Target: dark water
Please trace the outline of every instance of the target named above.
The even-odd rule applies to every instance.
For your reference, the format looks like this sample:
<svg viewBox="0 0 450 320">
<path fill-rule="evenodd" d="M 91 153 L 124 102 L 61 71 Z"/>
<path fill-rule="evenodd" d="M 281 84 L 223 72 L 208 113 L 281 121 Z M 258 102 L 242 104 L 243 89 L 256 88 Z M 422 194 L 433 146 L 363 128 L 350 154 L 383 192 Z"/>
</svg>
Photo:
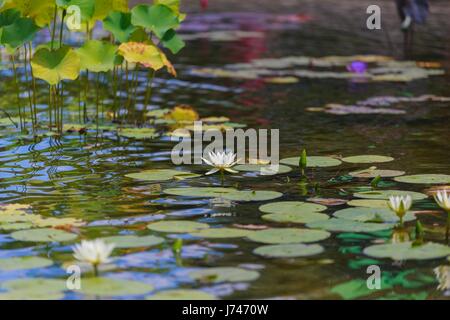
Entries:
<svg viewBox="0 0 450 320">
<path fill-rule="evenodd" d="M 361 239 L 347 239 L 338 232 L 320 243 L 325 249 L 323 253 L 310 257 L 286 259 L 265 259 L 252 253 L 260 244 L 243 239 L 196 239 L 186 235 L 159 234 L 146 229 L 149 221 L 179 219 L 202 222 L 218 227 L 247 224 L 281 227 L 303 227 L 295 224 L 277 224 L 262 220 L 258 208 L 263 202 L 236 203 L 229 207 L 216 207 L 207 199 L 170 196 L 151 191 L 152 182 L 138 181 L 126 178 L 126 174 L 154 168 L 174 168 L 169 157 L 173 144 L 167 139 L 139 140 L 120 137 L 114 132 L 96 132 L 92 129 L 85 135 L 66 132 L 61 138 L 44 136 L 36 139 L 20 134 L 10 125 L 2 128 L 0 142 L 0 197 L 2 203 L 30 204 L 32 212 L 46 216 L 81 218 L 88 224 L 79 228 L 79 240 L 127 234 L 144 235 L 155 234 L 166 238 L 165 243 L 156 247 L 115 250 L 115 269 L 101 273 L 105 277 L 133 280 L 154 285 L 155 291 L 133 297 L 142 298 L 160 290 L 179 288 L 195 288 L 211 293 L 220 298 L 264 298 L 287 297 L 297 299 L 319 299 L 340 298 L 330 290 L 337 285 L 351 280 L 367 278 L 365 256 L 361 250 L 375 242 L 389 239 L 390 232 L 373 234 Z M 180 76 L 175 80 L 160 74 L 155 81 L 151 108 L 167 108 L 182 104 L 192 105 L 202 116 L 227 116 L 234 122 L 245 123 L 248 127 L 280 129 L 280 157 L 298 156 L 304 147 L 310 155 L 348 156 L 362 154 L 376 154 L 392 156 L 396 161 L 375 165 L 381 168 L 403 170 L 408 174 L 425 173 L 450 174 L 448 143 L 450 102 L 399 103 L 405 114 L 334 115 L 321 112 L 308 112 L 307 108 L 322 107 L 328 103 L 351 104 L 375 96 L 391 96 L 412 97 L 423 95 L 450 96 L 448 76 L 436 76 L 404 83 L 382 82 L 359 82 L 343 79 L 303 79 L 291 84 L 271 84 L 258 79 L 209 78 L 193 76 L 191 70 L 200 67 L 220 67 L 264 58 L 294 56 L 320 56 L 367 54 L 390 54 L 385 50 L 359 44 L 336 45 L 332 35 L 302 33 L 302 26 L 308 19 L 268 24 L 265 16 L 243 23 L 229 23 L 230 16 L 217 23 L 217 17 L 205 15 L 203 19 L 195 17 L 188 21 L 184 32 L 215 30 L 241 30 L 258 32 L 258 36 L 243 37 L 230 41 L 216 41 L 207 37 L 188 41 L 187 46 L 174 61 Z M 300 171 L 268 177 L 256 177 L 246 174 L 228 176 L 224 184 L 242 189 L 270 190 L 282 192 L 284 197 L 272 201 L 293 200 L 302 201 L 311 197 L 350 199 L 356 187 L 369 186 L 369 181 L 354 179 L 350 182 L 326 183 L 355 170 L 363 169 L 371 165 L 344 164 L 339 167 L 308 169 L 307 174 L 311 180 L 320 184 L 320 188 L 300 185 Z M 394 262 L 389 259 L 376 259 L 385 277 L 398 280 L 388 289 L 369 293 L 360 297 L 367 298 L 443 298 L 433 274 L 433 268 L 446 264 L 446 259 Z M 0 271 L 0 282 L 27 277 L 66 278 L 63 264 L 71 261 L 71 242 L 45 244 L 17 241 L 9 237 L 10 231 L 2 231 L 0 238 L 0 258 L 35 255 L 52 259 L 55 265 L 29 270 Z M 261 276 L 252 282 L 197 283 L 188 277 L 188 272 L 195 268 L 220 266 L 257 270 Z M 220 186 L 219 175 L 185 181 L 161 182 L 161 188 L 185 186 Z M 71 106 L 65 112 L 66 123 L 78 122 L 76 83 L 67 83 L 67 100 Z M 421 221 L 428 229 L 443 228 L 446 220 L 442 214 L 421 214 Z M 8 81 L 1 81 L 2 106 L 10 111 L 15 100 Z M 137 98 L 138 122 L 145 122 L 141 117 L 146 77 L 142 72 Z M 422 192 L 427 186 L 391 182 L 388 188 Z M 177 260 L 170 249 L 176 237 L 185 238 L 181 256 Z M 437 232 L 428 232 L 425 239 L 444 244 L 444 234 Z M 106 82 L 102 93 L 107 111 L 111 100 L 111 89 Z M 429 199 L 418 203 L 414 208 L 438 209 Z M 42 121 L 46 118 L 45 93 L 42 89 L 40 111 Z M 206 167 L 197 165 L 178 168 L 204 174 Z M 86 298 L 81 293 L 65 292 L 65 298 Z M 342 205 L 326 209 L 328 215 L 347 206 Z M 440 62 L 432 53 L 428 59 Z M 5 80 L 10 74 L 3 70 L 2 76 Z M 414 229 L 414 223 L 409 223 L 407 228 Z"/>
</svg>

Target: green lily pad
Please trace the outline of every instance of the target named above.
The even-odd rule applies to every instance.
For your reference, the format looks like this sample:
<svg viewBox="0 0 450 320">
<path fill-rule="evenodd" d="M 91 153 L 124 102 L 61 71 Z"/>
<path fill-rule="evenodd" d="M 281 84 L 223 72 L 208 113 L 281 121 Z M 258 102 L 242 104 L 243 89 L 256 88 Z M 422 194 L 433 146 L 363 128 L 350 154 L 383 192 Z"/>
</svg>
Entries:
<svg viewBox="0 0 450 320">
<path fill-rule="evenodd" d="M 128 138 L 141 139 L 154 139 L 158 137 L 159 135 L 154 128 L 126 128 L 118 131 L 118 135 L 121 136 Z"/>
<path fill-rule="evenodd" d="M 345 219 L 362 222 L 375 222 L 394 223 L 399 221 L 399 218 L 390 209 L 382 208 L 356 207 L 352 208 L 348 208 L 337 211 L 333 214 L 336 218 Z M 403 217 L 404 221 L 411 221 L 417 219 L 413 213 L 408 213 Z"/>
<path fill-rule="evenodd" d="M 14 257 L 10 258 L 0 259 L 0 270 L 6 271 L 13 270 L 21 270 L 39 268 L 44 268 L 53 265 L 53 261 L 49 259 L 44 258 L 35 256 L 25 256 L 23 257 Z"/>
<path fill-rule="evenodd" d="M 80 292 L 86 295 L 95 296 L 99 296 L 112 297 L 121 296 L 142 295 L 147 293 L 153 290 L 152 286 L 148 284 L 136 281 L 125 280 L 121 279 L 116 279 L 97 277 L 99 278 L 91 278 L 83 279 L 81 288 Z"/>
<path fill-rule="evenodd" d="M 230 193 L 224 194 L 222 197 L 229 200 L 236 201 L 265 201 L 275 199 L 281 197 L 282 197 L 283 194 L 279 192 L 273 191 L 265 191 L 261 190 L 253 191 L 247 191 L 243 190 L 245 191 L 238 191 Z"/>
<path fill-rule="evenodd" d="M 241 165 L 238 165 L 232 168 L 238 171 L 251 172 L 257 172 L 261 174 L 259 175 L 271 175 L 287 173 L 293 170 L 292 169 L 292 168 L 288 166 L 283 165 L 273 166 L 269 165 L 251 164 L 245 164 Z"/>
<path fill-rule="evenodd" d="M 164 242 L 164 238 L 159 237 L 150 235 L 148 236 L 143 236 L 126 235 L 122 236 L 114 236 L 102 238 L 105 242 L 114 244 L 116 248 L 127 248 L 146 247 L 151 246 L 158 245 Z"/>
<path fill-rule="evenodd" d="M 213 268 L 207 268 L 193 271 L 189 273 L 189 277 L 193 279 L 201 282 L 212 283 L 235 282 L 246 282 L 255 280 L 260 277 L 257 271 L 240 268 L 232 267 L 215 267 Z"/>
<path fill-rule="evenodd" d="M 331 157 L 321 156 L 308 156 L 307 159 L 307 167 L 332 167 L 340 165 L 342 162 L 339 160 Z M 287 158 L 280 160 L 280 163 L 289 165 L 294 166 L 298 166 L 299 164 L 300 157 L 289 157 L 291 158 Z"/>
<path fill-rule="evenodd" d="M 328 231 L 341 232 L 372 232 L 389 229 L 393 228 L 394 224 L 378 223 L 362 222 L 345 219 L 341 219 L 333 218 L 331 219 L 322 221 L 318 221 L 307 224 L 307 227 L 315 229 L 323 229 Z"/>
<path fill-rule="evenodd" d="M 314 242 L 326 239 L 330 236 L 330 233 L 325 231 L 319 230 L 313 230 L 297 228 L 270 228 L 268 229 L 256 231 L 247 236 L 248 239 L 257 242 L 271 244 L 303 243 Z"/>
<path fill-rule="evenodd" d="M 386 200 L 372 199 L 354 199 L 352 200 L 347 202 L 348 205 L 353 206 L 360 207 L 379 208 L 389 208 Z"/>
<path fill-rule="evenodd" d="M 442 174 L 419 174 L 415 175 L 410 175 L 394 178 L 395 181 L 399 182 L 417 184 L 446 184 L 450 183 L 450 175 Z"/>
<path fill-rule="evenodd" d="M 268 214 L 261 216 L 262 219 L 273 222 L 284 223 L 307 223 L 315 221 L 328 220 L 329 215 L 316 212 L 303 211 L 305 212 L 287 213 L 278 213 Z"/>
<path fill-rule="evenodd" d="M 387 200 L 392 196 L 403 196 L 410 195 L 413 200 L 419 200 L 426 199 L 427 197 L 428 196 L 422 193 L 410 191 L 394 190 L 370 190 L 372 191 L 367 191 L 355 193 L 354 197 L 358 198 L 371 199 L 383 199 Z"/>
<path fill-rule="evenodd" d="M 208 224 L 191 221 L 177 220 L 172 221 L 160 221 L 149 224 L 147 228 L 154 231 L 170 233 L 187 233 L 196 232 L 200 230 L 209 228 Z"/>
<path fill-rule="evenodd" d="M 12 223 L 0 224 L 0 229 L 3 230 L 9 231 L 18 230 L 29 229 L 33 227 L 33 224 L 31 223 L 24 222 L 21 222 L 17 223 Z"/>
<path fill-rule="evenodd" d="M 264 257 L 273 258 L 290 258 L 303 257 L 315 255 L 322 253 L 325 249 L 323 247 L 317 244 L 308 245 L 302 244 L 282 244 L 278 245 L 268 245 L 259 247 L 254 250 L 253 253 Z"/>
<path fill-rule="evenodd" d="M 76 234 L 71 233 L 61 230 L 49 228 L 43 228 L 39 229 L 22 230 L 14 232 L 10 236 L 16 240 L 20 241 L 35 242 L 60 242 L 69 241 L 73 240 L 77 238 Z"/>
<path fill-rule="evenodd" d="M 394 158 L 388 156 L 372 155 L 359 155 L 357 156 L 352 156 L 343 158 L 342 161 L 350 163 L 380 163 L 389 162 L 394 160 Z"/>
<path fill-rule="evenodd" d="M 40 293 L 42 295 L 53 292 L 62 292 L 67 290 L 66 284 L 65 280 L 58 279 L 36 278 L 26 278 L 24 279 L 19 279 L 6 281 L 1 284 L 1 288 L 12 292 L 16 291 L 20 291 L 23 293 L 27 292 L 29 294 L 36 294 Z"/>
<path fill-rule="evenodd" d="M 238 191 L 234 188 L 212 187 L 190 187 L 188 188 L 169 188 L 162 191 L 165 193 L 171 195 L 183 196 L 192 197 L 222 197 L 226 194 Z"/>
<path fill-rule="evenodd" d="M 62 300 L 64 297 L 64 293 L 60 292 L 49 292 L 45 293 L 41 292 L 29 292 L 29 291 L 25 289 L 26 290 L 18 290 L 0 293 L 0 300 Z"/>
<path fill-rule="evenodd" d="M 406 172 L 397 170 L 377 169 L 368 169 L 351 172 L 348 174 L 354 177 L 361 178 L 374 178 L 379 176 L 382 177 L 395 177 L 400 176 L 406 174 L 404 173 Z"/>
<path fill-rule="evenodd" d="M 425 244 L 414 247 L 412 242 L 403 242 L 401 243 L 394 243 L 382 244 L 370 246 L 364 249 L 363 253 L 369 256 L 377 258 L 390 258 L 394 260 L 422 260 L 442 258 L 450 255 L 450 247 L 445 245 L 429 242 Z"/>
<path fill-rule="evenodd" d="M 182 179 L 196 177 L 201 176 L 190 172 L 181 171 L 177 170 L 165 169 L 149 169 L 151 170 L 146 170 L 139 172 L 125 175 L 126 177 L 139 180 L 148 181 L 165 181 L 173 179 Z"/>
<path fill-rule="evenodd" d="M 147 300 L 215 300 L 216 298 L 215 296 L 208 293 L 200 290 L 186 289 L 177 289 L 173 290 L 168 290 L 159 292 L 151 296 L 147 297 Z"/>
<path fill-rule="evenodd" d="M 265 213 L 291 213 L 312 212 L 318 212 L 323 211 L 327 209 L 327 207 L 319 204 L 310 203 L 298 201 L 281 201 L 279 202 L 274 202 L 263 205 L 259 207 L 259 210 Z"/>
<path fill-rule="evenodd" d="M 196 237 L 207 238 L 239 238 L 248 236 L 248 235 L 253 231 L 249 230 L 234 228 L 229 228 L 223 227 L 225 228 L 214 228 L 204 229 L 194 232 L 193 232 L 189 234 Z"/>
</svg>

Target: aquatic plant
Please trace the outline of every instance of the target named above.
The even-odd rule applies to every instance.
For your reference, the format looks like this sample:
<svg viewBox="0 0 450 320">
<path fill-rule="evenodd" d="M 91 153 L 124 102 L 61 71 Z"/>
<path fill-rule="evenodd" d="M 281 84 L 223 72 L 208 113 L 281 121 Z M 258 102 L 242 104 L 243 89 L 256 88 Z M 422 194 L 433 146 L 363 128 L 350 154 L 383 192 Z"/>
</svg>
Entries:
<svg viewBox="0 0 450 320">
<path fill-rule="evenodd" d="M 93 266 L 95 276 L 98 276 L 98 265 L 110 262 L 110 256 L 115 246 L 114 244 L 109 244 L 100 239 L 97 239 L 93 241 L 82 241 L 81 244 L 76 244 L 73 248 L 74 253 L 74 257 L 81 262 L 87 262 Z"/>
<path fill-rule="evenodd" d="M 226 171 L 232 173 L 239 173 L 231 168 L 237 164 L 238 160 L 236 160 L 236 155 L 232 152 L 222 152 L 218 151 L 217 153 L 211 152 L 210 151 L 208 155 L 209 159 L 203 158 L 202 159 L 205 163 L 213 167 L 213 168 L 205 174 L 208 175 L 213 174 L 220 171 L 222 181 L 223 183 L 224 173 Z"/>
<path fill-rule="evenodd" d="M 405 196 L 393 196 L 389 197 L 388 205 L 391 210 L 397 215 L 400 220 L 400 225 L 403 225 L 403 218 L 408 210 L 411 208 L 412 202 L 412 198 L 409 194 Z"/>
</svg>

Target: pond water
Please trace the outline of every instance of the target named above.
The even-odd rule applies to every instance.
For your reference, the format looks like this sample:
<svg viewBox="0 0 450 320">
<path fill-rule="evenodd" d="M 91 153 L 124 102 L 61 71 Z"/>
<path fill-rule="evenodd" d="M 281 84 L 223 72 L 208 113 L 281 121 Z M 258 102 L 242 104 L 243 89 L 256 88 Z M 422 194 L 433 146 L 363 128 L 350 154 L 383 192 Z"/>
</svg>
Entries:
<svg viewBox="0 0 450 320">
<path fill-rule="evenodd" d="M 380 57 L 359 57 L 310 61 L 324 56 L 389 55 L 384 49 L 358 43 L 337 46 L 339 35 L 305 34 L 301 27 L 309 22 L 308 16 L 270 16 L 221 15 L 205 13 L 188 18 L 183 31 L 188 46 L 173 61 L 178 73 L 177 79 L 161 73 L 155 77 L 151 106 L 144 108 L 146 72 L 139 73 L 133 123 L 149 125 L 145 109 L 171 108 L 183 104 L 192 106 L 201 117 L 222 116 L 251 128 L 280 129 L 280 158 L 299 156 L 302 149 L 306 149 L 309 156 L 330 156 L 334 158 L 371 154 L 394 157 L 393 161 L 382 163 L 342 163 L 336 167 L 306 168 L 307 183 L 295 165 L 289 173 L 267 176 L 244 172 L 226 175 L 224 185 L 242 190 L 268 190 L 283 193 L 278 199 L 262 201 L 213 200 L 204 196 L 186 197 L 163 193 L 168 188 L 221 186 L 220 175 L 203 176 L 185 180 L 147 181 L 132 179 L 126 175 L 150 169 L 175 168 L 169 155 L 174 144 L 169 138 L 139 139 L 125 137 L 114 130 L 95 130 L 95 125 L 85 132 L 67 131 L 60 137 L 43 133 L 38 137 L 21 133 L 6 121 L 2 123 L 0 142 L 0 199 L 2 204 L 30 205 L 24 211 L 46 217 L 81 219 L 84 223 L 56 223 L 60 229 L 77 235 L 68 241 L 37 242 L 10 235 L 25 225 L 11 226 L 4 222 L 0 236 L 0 259 L 37 256 L 51 260 L 51 264 L 28 269 L 0 268 L 1 295 L 9 297 L 8 281 L 29 278 L 67 279 L 66 267 L 74 263 L 71 246 L 81 240 L 127 235 L 161 237 L 162 243 L 115 249 L 112 263 L 101 270 L 101 277 L 134 281 L 152 286 L 145 289 L 115 294 L 114 298 L 144 298 L 169 289 L 197 289 L 221 299 L 283 298 L 288 299 L 378 298 L 444 299 L 433 269 L 450 264 L 445 255 L 426 260 L 406 259 L 402 260 L 369 256 L 364 251 L 366 247 L 389 242 L 392 236 L 392 226 L 377 232 L 359 232 L 354 226 L 347 230 L 333 230 L 321 240 L 315 241 L 321 248 L 314 254 L 291 258 L 271 258 L 255 254 L 254 250 L 265 244 L 244 236 L 216 238 L 179 233 L 153 231 L 146 226 L 159 221 L 188 221 L 204 223 L 211 228 L 234 228 L 253 233 L 265 228 L 310 228 L 303 223 L 273 222 L 261 218 L 260 205 L 281 201 L 308 201 L 314 198 L 352 200 L 354 193 L 371 190 L 370 179 L 351 177 L 349 173 L 375 166 L 379 169 L 400 170 L 407 174 L 450 174 L 448 143 L 450 108 L 449 77 L 445 74 L 428 74 L 425 70 L 438 70 L 444 58 L 432 53 L 415 60 L 433 62 L 433 68 L 419 68 L 416 63 L 389 65 Z M 414 202 L 413 209 L 424 227 L 424 240 L 445 245 L 446 214 L 437 207 L 430 196 Z M 387 68 L 390 75 L 421 75 L 418 79 L 402 81 L 379 81 L 348 72 L 345 67 L 354 60 L 366 60 L 368 69 Z M 78 82 L 64 84 L 69 107 L 64 110 L 65 123 L 78 123 Z M 432 184 L 399 182 L 383 177 L 377 190 L 403 190 L 424 193 Z M 47 297 L 74 299 L 108 297 L 108 293 L 101 293 L 49 290 Z M 105 125 L 111 125 L 109 110 L 113 100 L 113 91 L 106 77 L 101 86 Z M 368 265 L 378 265 L 382 272 L 382 290 L 369 290 L 366 286 Z M 2 108 L 14 115 L 15 97 L 9 80 L 1 83 Z M 344 114 L 333 112 L 327 104 L 367 106 L 369 114 L 357 114 L 358 107 L 344 108 Z M 46 122 L 46 89 L 42 85 L 39 100 L 39 120 Z M 321 213 L 331 217 L 335 211 L 352 207 L 342 202 L 336 205 L 326 204 Z M 204 165 L 180 165 L 176 169 L 203 174 L 209 169 Z M 219 275 L 195 274 L 200 270 L 218 267 L 240 268 L 221 270 Z M 387 98 L 379 99 L 377 104 L 363 103 L 373 97 L 403 97 L 386 106 Z M 182 253 L 174 254 L 171 249 L 176 239 L 183 239 Z M 405 222 L 405 227 L 414 239 L 415 220 Z M 122 105 L 126 103 L 126 92 L 122 85 L 118 90 Z M 11 73 L 5 69 L 2 78 L 10 80 Z M 287 63 L 285 57 L 297 57 L 296 62 Z M 21 102 L 26 106 L 27 97 L 24 89 Z M 95 106 L 87 112 L 93 119 Z M 398 110 L 392 114 L 385 109 Z"/>
</svg>

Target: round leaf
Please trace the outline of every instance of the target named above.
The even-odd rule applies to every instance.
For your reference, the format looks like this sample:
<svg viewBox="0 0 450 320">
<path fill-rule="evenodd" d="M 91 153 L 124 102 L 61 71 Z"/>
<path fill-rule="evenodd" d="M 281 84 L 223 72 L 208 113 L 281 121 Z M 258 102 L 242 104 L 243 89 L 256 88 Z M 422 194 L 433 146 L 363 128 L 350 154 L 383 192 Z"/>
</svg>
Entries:
<svg viewBox="0 0 450 320">
<path fill-rule="evenodd" d="M 113 69 L 116 55 L 117 47 L 111 43 L 94 40 L 86 41 L 83 46 L 77 50 L 77 52 L 80 58 L 80 64 L 81 70 L 88 70 L 95 73 L 102 72 L 107 72 Z"/>
<path fill-rule="evenodd" d="M 318 241 L 323 240 L 329 237 L 330 233 L 320 230 L 313 230 L 297 228 L 272 228 L 253 232 L 247 238 L 253 241 L 262 243 L 273 244 L 301 243 L 315 242 Z"/>
<path fill-rule="evenodd" d="M 393 228 L 393 224 L 379 223 L 360 222 L 346 219 L 342 219 L 332 218 L 332 219 L 321 221 L 312 222 L 307 224 L 307 227 L 315 229 L 323 229 L 328 231 L 341 232 L 374 232 Z"/>
<path fill-rule="evenodd" d="M 195 280 L 202 282 L 211 283 L 234 282 L 244 282 L 256 280 L 259 276 L 259 273 L 257 271 L 242 269 L 244 268 L 226 267 L 217 267 L 213 268 L 209 268 L 198 270 L 193 271 L 189 273 L 189 277 Z"/>
<path fill-rule="evenodd" d="M 114 244 L 116 248 L 129 248 L 146 247 L 151 246 L 158 245 L 164 242 L 164 238 L 159 237 L 150 235 L 148 236 L 143 236 L 125 235 L 123 236 L 114 236 L 102 238 L 105 242 L 109 243 Z"/>
<path fill-rule="evenodd" d="M 343 158 L 342 161 L 350 163 L 378 163 L 389 162 L 394 160 L 394 158 L 388 156 L 372 155 L 359 155 L 357 156 L 352 156 Z"/>
<path fill-rule="evenodd" d="M 125 296 L 142 295 L 147 293 L 153 290 L 152 286 L 148 284 L 136 281 L 117 279 L 105 278 L 99 277 L 101 278 L 91 278 L 83 279 L 82 282 L 81 292 L 86 295 L 93 296 L 103 296 L 108 297 Z"/>
<path fill-rule="evenodd" d="M 398 222 L 399 218 L 390 209 L 380 208 L 358 207 L 353 208 L 348 208 L 337 211 L 333 214 L 336 218 L 347 219 L 362 222 L 382 222 L 391 223 Z M 403 217 L 404 221 L 410 221 L 416 219 L 415 215 L 412 213 L 408 213 Z"/>
<path fill-rule="evenodd" d="M 252 231 L 250 230 L 241 229 L 233 228 L 228 228 L 224 227 L 226 228 L 213 228 L 198 230 L 200 231 L 190 233 L 191 235 L 195 237 L 208 238 L 239 238 L 248 236 Z"/>
<path fill-rule="evenodd" d="M 337 166 L 341 164 L 341 161 L 337 159 L 331 157 L 321 156 L 308 156 L 307 159 L 307 167 L 330 167 Z M 299 164 L 300 157 L 290 157 L 292 158 L 287 158 L 280 160 L 280 163 L 294 166 L 298 166 Z"/>
<path fill-rule="evenodd" d="M 394 190 L 370 190 L 372 191 L 367 191 L 355 193 L 354 197 L 358 198 L 371 199 L 383 199 L 387 200 L 391 196 L 404 196 L 409 195 L 411 196 L 413 200 L 421 200 L 427 198 L 427 195 L 426 195 L 422 193 L 410 191 Z"/>
<path fill-rule="evenodd" d="M 192 173 L 177 170 L 165 169 L 152 169 L 146 170 L 136 173 L 128 174 L 125 176 L 127 177 L 139 180 L 148 181 L 165 181 L 173 179 L 182 179 L 195 177 L 200 176 Z"/>
<path fill-rule="evenodd" d="M 22 230 L 14 232 L 10 235 L 14 239 L 19 241 L 36 242 L 59 242 L 70 241 L 76 239 L 78 235 L 57 229 L 45 228 L 41 228 L 43 229 L 38 229 Z"/>
<path fill-rule="evenodd" d="M 324 251 L 323 247 L 317 244 L 308 245 L 302 244 L 283 244 L 279 245 L 269 245 L 258 247 L 252 252 L 257 255 L 269 258 L 290 258 L 303 257 L 315 255 L 322 253 Z"/>
<path fill-rule="evenodd" d="M 445 245 L 429 242 L 422 245 L 414 246 L 412 242 L 403 242 L 401 243 L 390 243 L 370 246 L 364 249 L 364 254 L 377 258 L 390 258 L 394 260 L 422 260 L 442 258 L 450 255 L 450 247 Z"/>
<path fill-rule="evenodd" d="M 172 221 L 159 221 L 148 225 L 147 228 L 154 231 L 170 233 L 186 233 L 195 232 L 199 230 L 209 228 L 208 224 L 190 221 L 178 220 Z"/>
<path fill-rule="evenodd" d="M 446 184 L 450 183 L 450 175 L 440 174 L 420 174 L 416 175 L 410 175 L 394 178 L 395 181 L 399 182 L 417 184 Z"/>
<path fill-rule="evenodd" d="M 39 268 L 44 268 L 52 265 L 53 261 L 45 258 L 34 256 L 26 256 L 22 257 L 15 257 L 3 259 L 0 259 L 0 270 L 6 271 L 13 270 L 21 270 Z"/>
<path fill-rule="evenodd" d="M 147 300 L 215 300 L 216 297 L 206 292 L 200 290 L 184 289 L 177 289 L 173 290 L 168 290 L 159 292 L 147 298 Z"/>
</svg>

